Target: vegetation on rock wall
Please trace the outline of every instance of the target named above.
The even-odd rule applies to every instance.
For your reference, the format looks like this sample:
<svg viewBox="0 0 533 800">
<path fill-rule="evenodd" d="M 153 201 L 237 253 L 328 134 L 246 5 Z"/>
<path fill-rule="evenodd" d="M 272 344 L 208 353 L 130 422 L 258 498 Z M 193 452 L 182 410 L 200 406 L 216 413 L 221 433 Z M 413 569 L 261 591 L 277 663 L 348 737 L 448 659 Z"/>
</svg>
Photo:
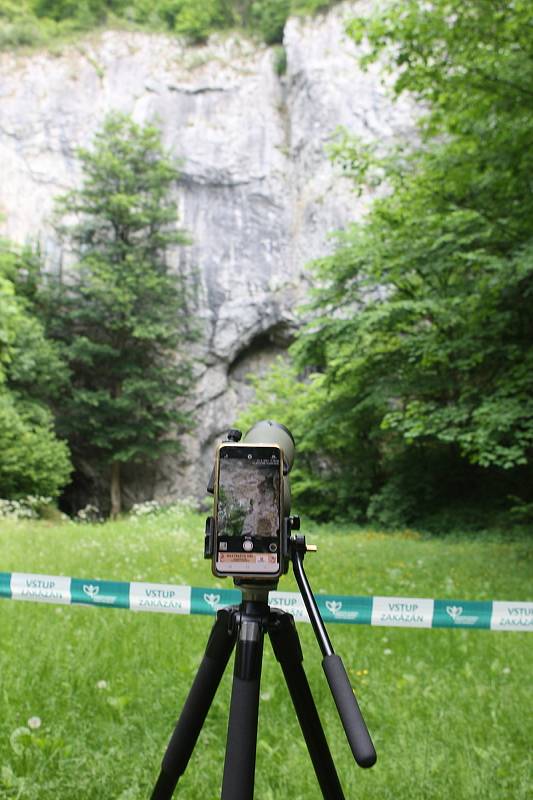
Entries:
<svg viewBox="0 0 533 800">
<path fill-rule="evenodd" d="M 192 43 L 203 43 L 213 31 L 239 27 L 255 34 L 269 45 L 282 42 L 284 24 L 291 13 L 308 14 L 326 10 L 339 0 L 201 0 L 92 0 L 20 0 L 0 0 L 0 49 L 49 44 L 55 40 L 93 29 L 111 25 L 172 32 L 185 37 Z"/>
</svg>

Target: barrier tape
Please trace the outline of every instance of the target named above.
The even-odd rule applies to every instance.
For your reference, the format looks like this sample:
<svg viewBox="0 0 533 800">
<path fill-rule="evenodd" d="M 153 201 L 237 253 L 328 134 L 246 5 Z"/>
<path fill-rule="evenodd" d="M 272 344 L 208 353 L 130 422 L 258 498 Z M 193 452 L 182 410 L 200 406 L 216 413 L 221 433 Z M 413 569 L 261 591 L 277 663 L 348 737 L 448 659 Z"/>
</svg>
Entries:
<svg viewBox="0 0 533 800">
<path fill-rule="evenodd" d="M 80 604 L 97 607 L 122 608 L 137 611 L 185 614 L 215 614 L 219 608 L 240 603 L 241 593 L 238 589 L 201 588 L 158 583 L 122 582 L 22 573 L 0 573 L 0 598 L 47 603 Z M 371 597 L 317 594 L 316 599 L 322 616 L 325 622 L 416 628 L 475 628 L 496 631 L 533 631 L 533 602 L 471 601 L 379 596 Z M 270 605 L 290 612 L 297 621 L 310 621 L 300 593 L 272 591 L 269 595 Z"/>
</svg>

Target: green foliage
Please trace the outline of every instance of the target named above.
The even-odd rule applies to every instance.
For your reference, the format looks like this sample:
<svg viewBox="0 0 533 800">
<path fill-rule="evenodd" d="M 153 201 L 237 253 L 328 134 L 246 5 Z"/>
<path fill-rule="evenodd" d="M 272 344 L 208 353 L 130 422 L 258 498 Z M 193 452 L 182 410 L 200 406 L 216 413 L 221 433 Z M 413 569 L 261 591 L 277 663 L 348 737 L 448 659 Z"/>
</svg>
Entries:
<svg viewBox="0 0 533 800">
<path fill-rule="evenodd" d="M 58 416 L 62 432 L 68 436 L 78 463 L 83 459 L 101 465 L 142 462 L 181 450 L 177 435 L 190 428 L 191 420 L 179 401 L 192 389 L 192 369 L 188 349 L 197 336 L 190 314 L 191 297 L 186 279 L 170 261 L 171 249 L 188 241 L 177 227 L 177 208 L 171 192 L 179 173 L 162 147 L 159 130 L 152 125 L 139 126 L 126 116 L 110 115 L 95 138 L 92 150 L 79 150 L 84 173 L 84 184 L 58 201 L 58 215 L 74 215 L 78 222 L 58 228 L 78 255 L 78 263 L 66 281 L 54 280 L 46 293 L 48 329 L 55 340 L 62 342 L 72 374 L 71 386 L 60 399 Z"/>
<path fill-rule="evenodd" d="M 291 0 L 291 11 L 300 14 L 307 14 L 311 15 L 326 11 L 338 4 L 339 0 Z"/>
<path fill-rule="evenodd" d="M 269 44 L 282 42 L 284 24 L 290 13 L 311 14 L 328 9 L 339 0 L 254 0 L 161 0 L 58 0 L 22 0 L 19 4 L 9 0 L 0 0 L 0 49 L 9 49 L 24 46 L 43 46 L 55 40 L 107 25 L 139 26 L 151 30 L 167 30 L 183 36 L 194 44 L 204 43 L 213 31 L 242 27 Z"/>
<path fill-rule="evenodd" d="M 479 0 L 466 4 L 441 0 L 428 7 L 409 0 L 391 4 L 371 20 L 359 20 L 350 27 L 358 41 L 366 34 L 372 47 L 366 62 L 385 56 L 396 79 L 395 92 L 409 91 L 425 105 L 419 146 L 399 145 L 384 153 L 341 132 L 331 152 L 360 193 L 364 186 L 385 188 L 365 219 L 339 235 L 336 253 L 316 264 L 317 288 L 312 307 L 315 317 L 292 351 L 299 370 L 319 370 L 322 374 L 304 422 L 331 461 L 336 500 L 329 513 L 339 513 L 341 492 L 366 517 L 391 524 L 407 522 L 452 503 L 469 514 L 474 498 L 492 515 L 506 506 L 506 495 L 516 494 L 526 506 L 531 500 L 533 437 L 533 319 L 530 312 L 533 295 L 533 197 L 531 190 L 533 123 L 533 63 L 529 56 L 533 42 L 533 6 L 520 3 L 505 8 Z M 296 383 L 285 394 L 285 398 L 298 392 Z M 323 495 L 316 510 L 322 513 Z"/>
<path fill-rule="evenodd" d="M 283 42 L 283 33 L 285 24 L 290 12 L 290 0 L 256 0 L 251 7 L 251 18 L 253 26 L 258 30 L 263 40 L 268 44 L 275 44 Z"/>
<path fill-rule="evenodd" d="M 15 3 L 10 0 L 0 0 L 0 49 L 8 49 L 31 46 L 42 46 L 67 36 L 77 35 L 103 24 L 116 13 L 122 12 L 127 13 L 126 3 L 107 2 L 103 0 L 85 0 L 79 3 L 72 0 L 23 0 L 19 3 Z"/>
<path fill-rule="evenodd" d="M 68 481 L 72 469 L 66 444 L 58 440 L 54 432 L 52 414 L 43 407 L 36 404 L 22 404 L 10 393 L 0 388 L 0 484 L 3 497 L 15 499 L 37 494 L 55 498 Z"/>
<path fill-rule="evenodd" d="M 0 246 L 0 493 L 4 499 L 17 499 L 30 495 L 57 496 L 68 481 L 71 470 L 68 448 L 65 443 L 58 440 L 54 432 L 53 418 L 48 406 L 66 380 L 66 370 L 57 347 L 45 337 L 43 326 L 32 313 L 29 301 L 17 288 L 17 282 L 24 280 L 25 268 L 28 262 L 28 253 L 18 253 L 5 242 Z"/>
<path fill-rule="evenodd" d="M 45 405 L 55 398 L 68 381 L 68 372 L 59 346 L 46 337 L 43 325 L 39 318 L 36 281 L 40 268 L 39 255 L 28 249 L 20 250 L 6 242 L 0 242 L 0 303 L 2 310 L 0 321 L 0 384 L 5 381 L 6 386 L 24 401 L 36 401 Z"/>
<path fill-rule="evenodd" d="M 20 47 L 43 44 L 47 38 L 45 27 L 49 27 L 40 21 L 30 12 L 28 8 L 10 0 L 1 0 L 0 5 L 0 50 L 7 50 Z"/>
<path fill-rule="evenodd" d="M 261 418 L 275 419 L 287 426 L 296 438 L 297 456 L 291 475 L 291 486 L 295 507 L 301 512 L 317 518 L 354 518 L 363 516 L 359 509 L 366 503 L 376 461 L 374 442 L 361 431 L 355 439 L 349 422 L 346 427 L 341 417 L 332 424 L 330 403 L 324 374 L 313 373 L 304 381 L 300 381 L 295 367 L 279 359 L 264 379 L 251 379 L 256 391 L 256 400 L 238 420 L 239 426 L 246 430 Z M 370 426 L 373 410 L 371 406 L 363 403 L 358 409 L 362 429 Z"/>
<path fill-rule="evenodd" d="M 200 4 L 192 0 L 163 0 L 159 7 L 158 12 L 168 28 L 187 37 L 194 43 L 202 43 L 206 41 L 210 33 L 217 29 L 225 29 L 232 26 L 236 21 L 230 3 L 225 0 L 206 0 Z"/>
<path fill-rule="evenodd" d="M 66 19 L 76 19 L 82 27 L 88 27 L 94 24 L 98 24 L 105 20 L 107 10 L 114 4 L 99 0 L 57 0 L 32 0 L 31 7 L 36 16 L 42 18 L 50 18 L 57 22 Z"/>
</svg>

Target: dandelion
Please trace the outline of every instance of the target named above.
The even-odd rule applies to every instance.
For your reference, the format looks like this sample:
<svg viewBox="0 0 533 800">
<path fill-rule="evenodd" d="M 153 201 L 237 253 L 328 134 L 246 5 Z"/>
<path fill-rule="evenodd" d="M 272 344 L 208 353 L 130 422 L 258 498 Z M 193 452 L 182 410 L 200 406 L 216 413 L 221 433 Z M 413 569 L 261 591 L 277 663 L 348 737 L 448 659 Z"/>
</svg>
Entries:
<svg viewBox="0 0 533 800">
<path fill-rule="evenodd" d="M 42 723 L 41 719 L 36 716 L 32 716 L 34 717 L 29 718 L 27 722 L 28 727 L 32 730 L 36 730 L 40 728 Z"/>
<path fill-rule="evenodd" d="M 104 690 L 108 688 L 108 684 L 106 680 L 99 680 L 96 684 L 96 688 L 100 690 Z"/>
<path fill-rule="evenodd" d="M 511 672 L 511 668 L 507 666 L 505 667 L 504 667 L 502 671 L 504 675 L 505 674 L 510 674 Z"/>
<path fill-rule="evenodd" d="M 383 651 L 383 654 L 386 655 L 391 655 L 393 651 L 389 648 L 385 648 Z"/>
</svg>

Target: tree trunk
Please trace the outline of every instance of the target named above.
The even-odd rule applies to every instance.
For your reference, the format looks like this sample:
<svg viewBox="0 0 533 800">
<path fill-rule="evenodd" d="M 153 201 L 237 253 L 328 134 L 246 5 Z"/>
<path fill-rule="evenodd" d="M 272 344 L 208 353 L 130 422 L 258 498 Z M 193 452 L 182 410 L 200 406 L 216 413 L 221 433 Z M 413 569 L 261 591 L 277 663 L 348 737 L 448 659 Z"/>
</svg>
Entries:
<svg viewBox="0 0 533 800">
<path fill-rule="evenodd" d="M 110 488 L 111 510 L 111 518 L 116 519 L 121 512 L 121 485 L 120 462 L 116 461 L 111 463 L 111 483 Z"/>
</svg>

